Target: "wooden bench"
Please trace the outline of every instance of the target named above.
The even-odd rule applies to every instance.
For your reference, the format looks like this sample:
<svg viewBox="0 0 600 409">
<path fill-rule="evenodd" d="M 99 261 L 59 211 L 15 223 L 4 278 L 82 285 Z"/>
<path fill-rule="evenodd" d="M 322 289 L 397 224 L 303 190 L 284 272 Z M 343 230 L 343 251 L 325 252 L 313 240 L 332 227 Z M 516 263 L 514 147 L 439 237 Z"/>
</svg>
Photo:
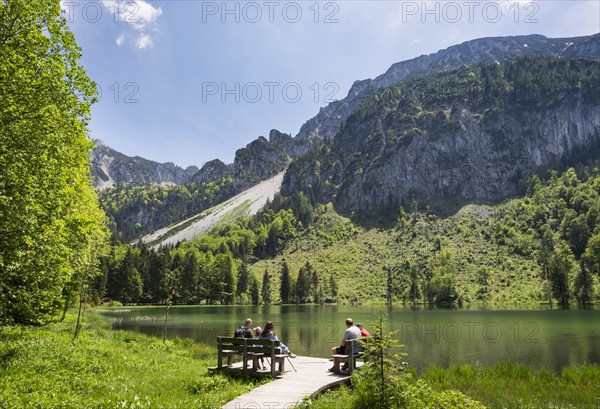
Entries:
<svg viewBox="0 0 600 409">
<path fill-rule="evenodd" d="M 366 338 L 360 338 L 352 340 L 346 342 L 346 354 L 336 354 L 332 355 L 333 363 L 333 372 L 338 374 L 342 373 L 342 369 L 340 367 L 341 363 L 347 364 L 348 368 L 347 370 L 351 375 L 356 367 L 356 360 L 360 358 L 364 357 L 363 347 L 358 342 L 363 342 Z"/>
<path fill-rule="evenodd" d="M 271 367 L 270 375 L 274 377 L 278 374 L 285 372 L 285 359 L 286 355 L 280 352 L 280 341 L 274 341 L 267 339 L 244 338 L 222 337 L 217 337 L 218 351 L 218 361 L 216 370 L 221 371 L 240 371 L 250 374 L 256 374 L 258 371 L 258 363 L 260 358 L 268 358 Z M 240 355 L 242 359 L 242 368 L 233 368 L 233 358 Z M 252 366 L 248 366 L 248 360 L 252 360 Z M 224 366 L 224 358 L 227 358 L 227 364 Z M 261 372 L 264 375 L 269 373 Z M 277 365 L 278 371 L 275 370 Z"/>
</svg>

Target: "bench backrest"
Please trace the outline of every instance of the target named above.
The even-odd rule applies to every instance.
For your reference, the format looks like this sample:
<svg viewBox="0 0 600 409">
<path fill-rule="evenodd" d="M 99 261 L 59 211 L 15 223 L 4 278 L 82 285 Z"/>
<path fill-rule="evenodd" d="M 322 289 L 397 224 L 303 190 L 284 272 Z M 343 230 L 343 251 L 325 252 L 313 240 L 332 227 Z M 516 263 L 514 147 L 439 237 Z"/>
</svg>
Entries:
<svg viewBox="0 0 600 409">
<path fill-rule="evenodd" d="M 231 350 L 241 353 L 260 353 L 271 354 L 272 351 L 280 346 L 281 342 L 263 338 L 261 339 L 249 338 L 218 337 L 217 338 L 219 350 Z"/>
<path fill-rule="evenodd" d="M 357 339 L 349 340 L 347 341 L 348 351 L 347 350 L 348 355 L 352 354 L 352 355 L 356 356 L 364 352 L 364 350 L 363 343 L 367 341 L 368 338 L 364 338 L 362 337 Z"/>
</svg>

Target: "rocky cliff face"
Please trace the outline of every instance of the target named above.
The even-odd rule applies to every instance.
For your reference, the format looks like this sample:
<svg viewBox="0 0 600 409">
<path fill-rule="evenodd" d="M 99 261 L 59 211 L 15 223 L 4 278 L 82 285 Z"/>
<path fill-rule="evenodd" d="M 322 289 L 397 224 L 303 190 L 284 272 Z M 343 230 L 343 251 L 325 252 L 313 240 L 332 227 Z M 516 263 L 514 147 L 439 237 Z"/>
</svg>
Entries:
<svg viewBox="0 0 600 409">
<path fill-rule="evenodd" d="M 536 35 L 490 38 L 484 38 L 466 42 L 429 55 L 425 55 L 409 60 L 394 64 L 383 74 L 375 78 L 355 82 L 344 99 L 336 101 L 321 109 L 317 115 L 306 122 L 301 128 L 297 136 L 302 139 L 319 138 L 327 140 L 333 138 L 342 124 L 359 104 L 382 88 L 395 84 L 412 74 L 432 70 L 456 67 L 469 64 L 487 62 L 502 62 L 525 56 L 543 55 L 570 58 L 593 58 L 598 59 L 600 55 L 600 33 L 592 36 L 556 39 L 551 39 L 541 35 Z"/>
<path fill-rule="evenodd" d="M 579 150 L 598 146 L 600 131 L 600 112 L 597 107 L 582 106 L 581 101 L 569 101 L 551 113 L 525 112 L 522 118 L 500 115 L 496 124 L 487 128 L 476 115 L 465 109 L 456 114 L 459 129 L 432 141 L 424 134 L 415 135 L 407 146 L 399 147 L 390 150 L 388 159 L 347 180 L 337 193 L 336 202 L 343 208 L 354 210 L 376 208 L 391 204 L 406 203 L 413 198 L 428 200 L 433 197 L 457 196 L 473 200 L 487 200 L 516 195 L 519 181 L 545 166 L 560 162 Z M 500 133 L 502 141 L 497 141 Z"/>
<path fill-rule="evenodd" d="M 240 149 L 236 152 L 234 163 L 235 177 L 236 184 L 242 188 L 246 188 L 256 184 L 282 171 L 286 167 L 290 160 L 283 146 L 279 144 L 270 142 L 262 136 L 253 141 L 244 148 Z"/>
<path fill-rule="evenodd" d="M 176 185 L 184 183 L 188 181 L 190 177 L 198 171 L 198 167 L 192 166 L 184 169 L 170 162 L 164 163 L 160 163 L 139 157 L 129 157 L 109 147 L 101 140 L 96 140 L 92 155 L 91 169 L 95 187 L 99 189 L 104 189 L 123 184 L 140 185 L 148 185 L 152 184 L 165 185 Z"/>
<path fill-rule="evenodd" d="M 285 176 L 282 192 L 286 195 L 298 190 L 309 190 L 309 194 L 323 202 L 332 201 L 340 208 L 347 210 L 370 209 L 440 197 L 457 196 L 474 200 L 489 200 L 516 194 L 519 182 L 541 168 L 578 157 L 600 157 L 600 98 L 597 84 L 600 77 L 600 64 L 592 62 L 549 60 L 505 64 L 498 67 L 494 64 L 423 76 L 417 80 L 383 90 L 369 99 L 349 117 L 347 123 L 332 141 L 291 164 Z M 579 78 L 573 77 L 580 69 L 588 73 Z"/>
</svg>

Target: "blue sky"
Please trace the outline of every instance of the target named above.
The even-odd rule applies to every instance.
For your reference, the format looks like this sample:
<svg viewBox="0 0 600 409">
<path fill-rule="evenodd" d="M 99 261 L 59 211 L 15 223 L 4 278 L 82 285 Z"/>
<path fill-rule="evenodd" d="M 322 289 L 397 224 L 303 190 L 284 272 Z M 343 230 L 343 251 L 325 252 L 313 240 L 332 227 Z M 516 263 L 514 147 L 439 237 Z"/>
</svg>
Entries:
<svg viewBox="0 0 600 409">
<path fill-rule="evenodd" d="M 273 129 L 296 135 L 301 125 L 330 100 L 344 98 L 354 80 L 372 78 L 386 71 L 391 64 L 480 37 L 531 34 L 541 34 L 551 37 L 590 35 L 600 31 L 600 0 L 483 1 L 287 1 L 105 0 L 61 0 L 63 10 L 83 52 L 82 63 L 102 91 L 100 101 L 92 108 L 91 137 L 100 139 L 121 152 L 162 162 L 171 161 L 181 166 L 196 165 L 218 158 L 228 163 L 233 161 L 235 150 Z"/>
</svg>

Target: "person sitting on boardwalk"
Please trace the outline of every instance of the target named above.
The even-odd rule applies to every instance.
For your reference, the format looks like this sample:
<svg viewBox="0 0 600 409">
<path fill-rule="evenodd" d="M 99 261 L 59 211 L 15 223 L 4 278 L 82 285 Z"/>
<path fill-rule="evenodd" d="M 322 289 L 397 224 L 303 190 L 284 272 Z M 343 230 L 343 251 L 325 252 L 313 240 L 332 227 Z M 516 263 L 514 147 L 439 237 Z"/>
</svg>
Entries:
<svg viewBox="0 0 600 409">
<path fill-rule="evenodd" d="M 247 318 L 244 325 L 241 326 L 234 331 L 234 337 L 237 338 L 253 338 L 252 329 L 252 319 L 248 318 Z"/>
<path fill-rule="evenodd" d="M 266 338 L 275 341 L 279 341 L 278 337 L 274 332 L 274 326 L 271 321 L 267 321 L 260 335 L 260 338 Z M 287 355 L 292 358 L 296 357 L 283 342 L 280 342 L 280 347 L 283 353 Z"/>
<path fill-rule="evenodd" d="M 368 331 L 364 326 L 362 323 L 358 323 L 357 326 L 359 328 L 361 335 L 361 337 L 366 338 L 370 337 L 371 335 Z"/>
<path fill-rule="evenodd" d="M 340 354 L 344 355 L 346 352 L 348 341 L 351 341 L 355 339 L 361 338 L 361 333 L 358 327 L 354 326 L 352 318 L 347 318 L 345 322 L 347 327 L 342 340 L 339 346 L 333 347 L 331 351 L 331 355 Z M 348 366 L 345 363 L 341 370 L 347 370 Z M 333 368 L 328 369 L 333 372 L 334 368 Z"/>
</svg>

